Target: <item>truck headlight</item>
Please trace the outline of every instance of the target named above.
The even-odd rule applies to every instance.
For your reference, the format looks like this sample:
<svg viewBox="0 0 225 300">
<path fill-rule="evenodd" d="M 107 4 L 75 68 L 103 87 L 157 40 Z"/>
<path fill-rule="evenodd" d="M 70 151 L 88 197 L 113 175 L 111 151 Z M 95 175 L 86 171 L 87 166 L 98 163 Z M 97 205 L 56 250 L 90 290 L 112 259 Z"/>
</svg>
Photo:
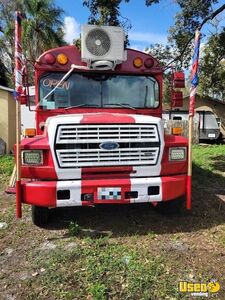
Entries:
<svg viewBox="0 0 225 300">
<path fill-rule="evenodd" d="M 41 150 L 23 150 L 21 154 L 22 158 L 22 164 L 25 165 L 42 165 L 43 163 L 43 151 Z"/>
<path fill-rule="evenodd" d="M 179 147 L 175 148 L 169 148 L 169 161 L 181 161 L 186 160 L 186 147 Z"/>
</svg>

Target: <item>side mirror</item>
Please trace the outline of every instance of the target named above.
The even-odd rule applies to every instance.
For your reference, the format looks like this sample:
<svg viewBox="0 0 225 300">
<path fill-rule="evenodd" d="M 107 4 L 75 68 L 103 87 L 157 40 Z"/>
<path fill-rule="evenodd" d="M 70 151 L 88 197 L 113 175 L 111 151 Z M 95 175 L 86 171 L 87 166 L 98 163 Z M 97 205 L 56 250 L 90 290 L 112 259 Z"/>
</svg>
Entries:
<svg viewBox="0 0 225 300">
<path fill-rule="evenodd" d="M 173 87 L 176 88 L 185 88 L 185 76 L 184 72 L 174 72 L 173 75 Z"/>
<path fill-rule="evenodd" d="M 173 108 L 176 107 L 183 107 L 183 93 L 180 91 L 174 91 L 173 89 L 172 94 L 171 105 Z"/>
</svg>

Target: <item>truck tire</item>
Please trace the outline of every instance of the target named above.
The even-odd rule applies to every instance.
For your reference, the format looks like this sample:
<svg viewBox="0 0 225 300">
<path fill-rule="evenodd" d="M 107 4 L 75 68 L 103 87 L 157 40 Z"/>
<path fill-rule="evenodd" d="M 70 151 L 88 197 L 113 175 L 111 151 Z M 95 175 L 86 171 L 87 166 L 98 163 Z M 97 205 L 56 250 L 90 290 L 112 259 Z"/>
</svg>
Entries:
<svg viewBox="0 0 225 300">
<path fill-rule="evenodd" d="M 176 199 L 167 201 L 159 202 L 155 208 L 158 212 L 164 215 L 176 215 L 181 213 L 185 211 L 184 209 L 185 207 L 185 197 L 181 197 Z"/>
<path fill-rule="evenodd" d="M 46 207 L 32 206 L 32 220 L 33 224 L 37 226 L 42 228 L 43 227 L 48 224 L 49 218 L 49 209 Z"/>
</svg>

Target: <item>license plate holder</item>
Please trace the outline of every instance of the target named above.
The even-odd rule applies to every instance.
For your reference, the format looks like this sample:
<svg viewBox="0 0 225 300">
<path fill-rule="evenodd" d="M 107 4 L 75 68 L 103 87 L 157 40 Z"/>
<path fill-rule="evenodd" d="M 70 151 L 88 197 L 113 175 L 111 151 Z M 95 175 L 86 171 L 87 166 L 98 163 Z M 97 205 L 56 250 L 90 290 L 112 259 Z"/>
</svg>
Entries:
<svg viewBox="0 0 225 300">
<path fill-rule="evenodd" d="M 100 200 L 121 200 L 121 187 L 98 187 L 97 192 L 99 201 Z"/>
</svg>

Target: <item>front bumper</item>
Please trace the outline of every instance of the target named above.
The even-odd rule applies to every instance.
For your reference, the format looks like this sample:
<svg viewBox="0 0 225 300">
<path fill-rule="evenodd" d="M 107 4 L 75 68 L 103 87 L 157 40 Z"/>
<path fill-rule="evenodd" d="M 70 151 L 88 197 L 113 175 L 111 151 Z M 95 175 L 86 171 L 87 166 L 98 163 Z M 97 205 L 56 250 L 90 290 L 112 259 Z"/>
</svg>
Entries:
<svg viewBox="0 0 225 300">
<path fill-rule="evenodd" d="M 186 194 L 186 175 L 176 175 L 170 176 L 144 178 L 111 179 L 92 180 L 56 181 L 35 181 L 22 183 L 22 202 L 33 205 L 47 207 L 61 207 L 90 205 L 110 203 L 113 204 L 138 203 L 167 201 L 177 198 Z"/>
</svg>

